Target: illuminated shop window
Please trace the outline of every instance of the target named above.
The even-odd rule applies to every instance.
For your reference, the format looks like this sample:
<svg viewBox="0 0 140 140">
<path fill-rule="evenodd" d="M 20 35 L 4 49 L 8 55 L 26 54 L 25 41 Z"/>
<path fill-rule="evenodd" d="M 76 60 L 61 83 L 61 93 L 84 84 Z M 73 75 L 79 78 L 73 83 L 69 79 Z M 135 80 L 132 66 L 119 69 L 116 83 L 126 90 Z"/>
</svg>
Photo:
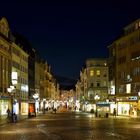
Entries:
<svg viewBox="0 0 140 140">
<path fill-rule="evenodd" d="M 126 87 L 126 93 L 131 93 L 131 84 L 127 84 Z"/>
</svg>

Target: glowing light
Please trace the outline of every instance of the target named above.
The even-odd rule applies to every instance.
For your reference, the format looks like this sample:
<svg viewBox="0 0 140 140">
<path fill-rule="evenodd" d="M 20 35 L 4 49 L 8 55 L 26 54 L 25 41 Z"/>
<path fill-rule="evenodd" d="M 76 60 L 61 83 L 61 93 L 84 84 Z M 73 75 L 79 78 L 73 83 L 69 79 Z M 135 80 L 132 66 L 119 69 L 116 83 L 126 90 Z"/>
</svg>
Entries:
<svg viewBox="0 0 140 140">
<path fill-rule="evenodd" d="M 36 94 L 33 95 L 33 98 L 36 99 L 40 96 L 36 93 Z"/>
<path fill-rule="evenodd" d="M 99 100 L 101 98 L 97 95 L 95 95 L 94 99 L 97 100 Z"/>
</svg>

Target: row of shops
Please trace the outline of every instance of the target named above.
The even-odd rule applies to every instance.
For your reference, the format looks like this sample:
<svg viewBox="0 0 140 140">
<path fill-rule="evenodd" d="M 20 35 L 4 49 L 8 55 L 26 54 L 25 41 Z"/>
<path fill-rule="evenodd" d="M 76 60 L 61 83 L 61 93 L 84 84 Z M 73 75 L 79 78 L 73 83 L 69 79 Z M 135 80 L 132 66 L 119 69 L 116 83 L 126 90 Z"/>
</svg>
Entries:
<svg viewBox="0 0 140 140">
<path fill-rule="evenodd" d="M 29 106 L 27 102 L 21 102 L 19 106 L 19 101 L 18 103 L 15 99 L 13 102 L 13 113 L 18 114 L 19 114 L 19 111 L 21 115 L 28 115 L 28 106 Z M 9 108 L 11 112 L 12 110 L 12 106 L 11 99 L 10 98 L 6 98 L 4 99 L 0 99 L 0 115 L 6 115 L 7 113 L 7 109 Z"/>
<path fill-rule="evenodd" d="M 36 101 L 20 101 L 20 102 L 15 99 L 14 98 L 13 102 L 11 98 L 1 98 L 0 101 L 0 116 L 8 115 L 7 114 L 7 110 L 9 109 L 12 114 L 12 109 L 13 110 L 13 114 L 14 113 L 18 115 L 24 115 L 26 116 L 35 114 L 37 112 L 37 108 L 39 108 L 39 103 L 38 101 L 34 102 Z"/>
<path fill-rule="evenodd" d="M 21 101 L 20 103 L 16 100 L 13 101 L 13 113 L 20 115 L 26 115 L 33 116 L 40 111 L 42 111 L 54 108 L 58 109 L 59 107 L 72 108 L 76 110 L 77 111 L 81 110 L 87 112 L 91 112 L 91 109 L 93 112 L 97 112 L 102 115 L 102 114 L 106 113 L 113 114 L 114 107 L 116 110 L 116 114 L 119 115 L 134 117 L 140 116 L 140 102 L 136 96 L 132 96 L 130 97 L 118 97 L 116 98 L 116 102 L 101 102 L 99 101 L 95 103 L 85 102 L 81 104 L 79 100 L 74 101 L 76 102 L 63 101 L 45 100 L 39 100 L 25 101 Z M 1 98 L 0 101 L 0 115 L 7 115 L 7 111 L 8 107 L 11 111 L 12 109 L 11 98 Z"/>
<path fill-rule="evenodd" d="M 56 109 L 61 106 L 65 106 L 67 109 L 68 103 L 66 102 L 50 100 L 42 99 L 44 100 L 35 100 L 25 101 L 21 101 L 19 102 L 18 100 L 14 99 L 13 100 L 10 98 L 0 98 L 0 116 L 7 115 L 7 110 L 9 109 L 11 113 L 13 109 L 13 113 L 14 113 L 18 115 L 24 115 L 35 116 L 36 114 L 37 113 L 45 111 L 43 110 L 47 111 L 53 108 L 57 108 Z"/>
<path fill-rule="evenodd" d="M 140 116 L 140 101 L 137 100 L 139 99 L 135 96 L 131 97 L 133 96 L 130 97 L 126 99 L 128 100 L 123 100 L 123 98 L 117 98 L 117 101 L 115 102 L 97 102 L 93 104 L 94 103 L 90 103 L 86 102 L 83 104 L 82 103 L 81 109 L 86 112 L 91 112 L 92 109 L 93 112 L 97 112 L 101 114 L 110 113 L 108 114 L 113 114 L 114 108 L 116 111 L 116 115 L 125 116 L 135 117 Z"/>
</svg>

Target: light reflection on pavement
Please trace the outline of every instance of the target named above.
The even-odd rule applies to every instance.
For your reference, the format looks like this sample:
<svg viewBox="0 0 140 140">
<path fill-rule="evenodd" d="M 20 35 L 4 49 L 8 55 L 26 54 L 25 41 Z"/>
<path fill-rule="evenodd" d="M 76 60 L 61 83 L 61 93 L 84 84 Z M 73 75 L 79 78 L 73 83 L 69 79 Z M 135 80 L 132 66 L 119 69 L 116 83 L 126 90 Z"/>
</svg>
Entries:
<svg viewBox="0 0 140 140">
<path fill-rule="evenodd" d="M 84 113 L 60 113 L 56 114 L 46 114 L 43 116 L 39 116 L 35 118 L 29 119 L 13 124 L 7 124 L 0 126 L 0 140 L 130 140 L 134 139 L 136 140 L 140 140 L 140 119 L 120 118 L 111 118 L 113 117 L 107 118 L 95 118 L 93 115 Z"/>
</svg>

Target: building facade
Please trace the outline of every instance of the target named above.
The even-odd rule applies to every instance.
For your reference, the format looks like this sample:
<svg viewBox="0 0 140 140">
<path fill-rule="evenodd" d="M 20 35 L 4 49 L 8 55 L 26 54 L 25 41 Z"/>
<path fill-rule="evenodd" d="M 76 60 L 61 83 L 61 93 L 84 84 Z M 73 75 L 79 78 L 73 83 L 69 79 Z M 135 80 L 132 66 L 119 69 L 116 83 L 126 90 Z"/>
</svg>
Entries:
<svg viewBox="0 0 140 140">
<path fill-rule="evenodd" d="M 23 49 L 13 42 L 12 43 L 11 48 L 12 62 L 11 81 L 12 85 L 14 85 L 16 89 L 15 89 L 13 109 L 13 113 L 15 113 L 21 115 L 28 115 L 28 55 Z"/>
<path fill-rule="evenodd" d="M 112 67 L 112 69 L 115 73 L 114 77 L 111 77 L 114 79 L 115 83 L 115 93 L 114 98 L 116 103 L 117 113 L 118 115 L 137 116 L 139 115 L 140 109 L 139 93 L 140 93 L 140 47 L 140 21 L 139 19 L 135 21 L 127 26 L 123 29 L 123 33 L 119 38 L 115 40 L 109 48 L 109 50 L 114 50 L 114 57 L 115 67 Z M 111 54 L 113 51 L 110 51 Z"/>
<path fill-rule="evenodd" d="M 9 87 L 11 80 L 11 42 L 9 34 L 10 34 L 10 29 L 6 18 L 3 17 L 0 21 L 0 115 L 5 115 L 8 113 L 6 112 L 9 107 L 10 111 L 12 108 L 11 99 L 11 95 L 7 92 L 7 88 Z"/>
<path fill-rule="evenodd" d="M 100 99 L 98 100 L 102 101 L 106 101 L 108 94 L 108 66 L 107 59 L 98 58 L 96 59 L 92 58 L 94 59 L 89 59 L 86 61 L 87 77 L 87 98 L 88 100 L 92 100 L 95 101 L 95 96 L 97 96 L 98 95 Z"/>
</svg>

